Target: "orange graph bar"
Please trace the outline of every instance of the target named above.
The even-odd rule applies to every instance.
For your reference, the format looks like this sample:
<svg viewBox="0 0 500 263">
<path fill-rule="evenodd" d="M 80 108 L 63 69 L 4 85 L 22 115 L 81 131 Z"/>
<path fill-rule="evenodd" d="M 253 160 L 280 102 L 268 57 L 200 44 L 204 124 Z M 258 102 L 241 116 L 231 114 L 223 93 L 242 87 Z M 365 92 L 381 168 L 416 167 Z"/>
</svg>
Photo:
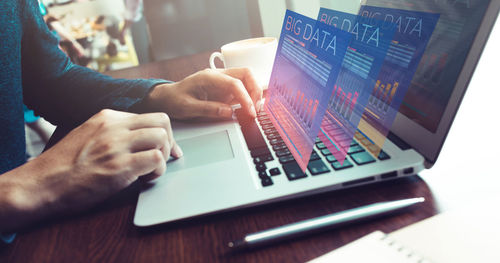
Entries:
<svg viewBox="0 0 500 263">
<path fill-rule="evenodd" d="M 391 91 L 389 98 L 387 102 L 388 106 L 389 105 L 391 104 L 395 94 L 399 85 L 399 83 L 397 82 L 395 82 L 392 90 Z"/>
</svg>

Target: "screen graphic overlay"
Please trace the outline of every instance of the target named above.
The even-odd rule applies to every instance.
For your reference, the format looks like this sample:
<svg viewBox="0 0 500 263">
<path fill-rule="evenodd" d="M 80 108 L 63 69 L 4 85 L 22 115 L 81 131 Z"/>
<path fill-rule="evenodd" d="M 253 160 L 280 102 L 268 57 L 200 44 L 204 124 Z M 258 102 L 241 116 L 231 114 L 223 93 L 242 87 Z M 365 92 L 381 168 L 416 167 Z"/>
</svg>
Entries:
<svg viewBox="0 0 500 263">
<path fill-rule="evenodd" d="M 302 170 L 306 170 L 319 129 L 342 62 L 351 38 L 351 34 L 328 26 L 294 12 L 287 10 L 283 24 L 280 38 L 264 107 L 272 122 L 293 156 Z"/>
<path fill-rule="evenodd" d="M 435 133 L 449 101 L 468 54 L 491 0 L 460 0 L 456 1 L 434 0 L 367 0 L 367 5 L 441 14 L 439 20 L 420 62 L 399 110 L 399 112 L 428 130 Z"/>
<path fill-rule="evenodd" d="M 376 82 L 374 86 L 362 119 L 357 128 L 370 138 L 377 147 L 370 148 L 377 156 L 379 151 L 383 146 L 384 142 L 413 78 L 422 57 L 440 16 L 439 14 L 403 10 L 388 8 L 384 8 L 369 6 L 362 6 L 360 10 L 360 15 L 364 17 L 377 18 L 388 22 L 395 23 L 397 28 Z"/>
<path fill-rule="evenodd" d="M 347 31 L 353 35 L 347 51 L 338 77 L 318 136 L 339 163 L 343 164 L 357 130 L 359 124 L 368 102 L 372 90 L 394 35 L 396 28 L 395 24 L 372 18 L 360 16 L 322 8 L 318 16 L 318 21 L 332 27 Z"/>
</svg>

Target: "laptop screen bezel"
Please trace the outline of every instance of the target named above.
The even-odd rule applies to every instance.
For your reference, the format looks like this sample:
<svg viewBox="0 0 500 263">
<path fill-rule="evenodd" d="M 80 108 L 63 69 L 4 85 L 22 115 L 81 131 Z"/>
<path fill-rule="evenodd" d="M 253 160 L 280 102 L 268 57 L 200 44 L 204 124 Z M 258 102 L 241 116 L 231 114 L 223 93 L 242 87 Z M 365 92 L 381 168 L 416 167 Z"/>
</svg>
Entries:
<svg viewBox="0 0 500 263">
<path fill-rule="evenodd" d="M 437 129 L 436 133 L 431 132 L 402 114 L 398 113 L 390 131 L 396 135 L 425 157 L 426 161 L 426 167 L 430 168 L 436 161 L 459 107 L 480 57 L 486 43 L 496 21 L 500 8 L 500 1 L 495 0 L 491 0 L 485 14 L 462 69 Z"/>
</svg>

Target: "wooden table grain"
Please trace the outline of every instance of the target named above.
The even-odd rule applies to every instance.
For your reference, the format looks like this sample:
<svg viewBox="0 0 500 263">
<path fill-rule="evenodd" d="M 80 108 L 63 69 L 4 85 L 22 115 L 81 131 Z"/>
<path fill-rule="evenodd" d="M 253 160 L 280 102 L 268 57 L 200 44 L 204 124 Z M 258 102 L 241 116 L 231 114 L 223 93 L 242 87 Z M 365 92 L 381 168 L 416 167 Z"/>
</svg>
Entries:
<svg viewBox="0 0 500 263">
<path fill-rule="evenodd" d="M 318 195 L 204 217 L 142 229 L 134 226 L 132 222 L 138 195 L 138 185 L 132 186 L 92 210 L 77 215 L 63 216 L 43 222 L 19 233 L 13 244 L 0 248 L 0 262 L 301 262 L 312 259 L 369 233 L 376 230 L 390 232 L 438 213 L 444 208 L 442 204 L 452 202 L 452 196 L 444 202 L 434 197 L 435 189 L 446 187 L 444 182 L 439 181 L 431 187 L 420 177 L 416 176 L 392 181 L 326 193 Z M 242 237 L 248 233 L 375 202 L 415 197 L 424 196 L 427 201 L 404 213 L 307 236 L 290 241 L 250 251 L 235 253 L 230 251 L 226 246 L 228 242 Z M 163 78 L 177 81 L 194 72 L 208 67 L 209 52 L 195 55 L 148 64 L 137 67 L 108 73 L 113 77 L 132 78 Z M 465 185 L 466 179 L 455 183 Z"/>
</svg>

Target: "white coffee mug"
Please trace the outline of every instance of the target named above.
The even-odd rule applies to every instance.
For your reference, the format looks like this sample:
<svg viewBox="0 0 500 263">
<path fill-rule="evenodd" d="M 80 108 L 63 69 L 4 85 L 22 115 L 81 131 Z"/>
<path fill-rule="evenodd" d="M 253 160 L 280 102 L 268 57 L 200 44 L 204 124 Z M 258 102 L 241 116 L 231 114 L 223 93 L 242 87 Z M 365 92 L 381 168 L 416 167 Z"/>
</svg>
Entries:
<svg viewBox="0 0 500 263">
<path fill-rule="evenodd" d="M 217 69 L 214 62 L 217 57 L 223 62 L 225 68 L 246 67 L 251 70 L 258 84 L 265 89 L 267 88 L 271 74 L 278 43 L 277 39 L 272 37 L 262 37 L 260 38 L 254 38 L 242 40 L 226 44 L 221 47 L 221 52 L 216 52 L 212 53 L 209 60 L 210 66 L 213 69 Z"/>
</svg>

